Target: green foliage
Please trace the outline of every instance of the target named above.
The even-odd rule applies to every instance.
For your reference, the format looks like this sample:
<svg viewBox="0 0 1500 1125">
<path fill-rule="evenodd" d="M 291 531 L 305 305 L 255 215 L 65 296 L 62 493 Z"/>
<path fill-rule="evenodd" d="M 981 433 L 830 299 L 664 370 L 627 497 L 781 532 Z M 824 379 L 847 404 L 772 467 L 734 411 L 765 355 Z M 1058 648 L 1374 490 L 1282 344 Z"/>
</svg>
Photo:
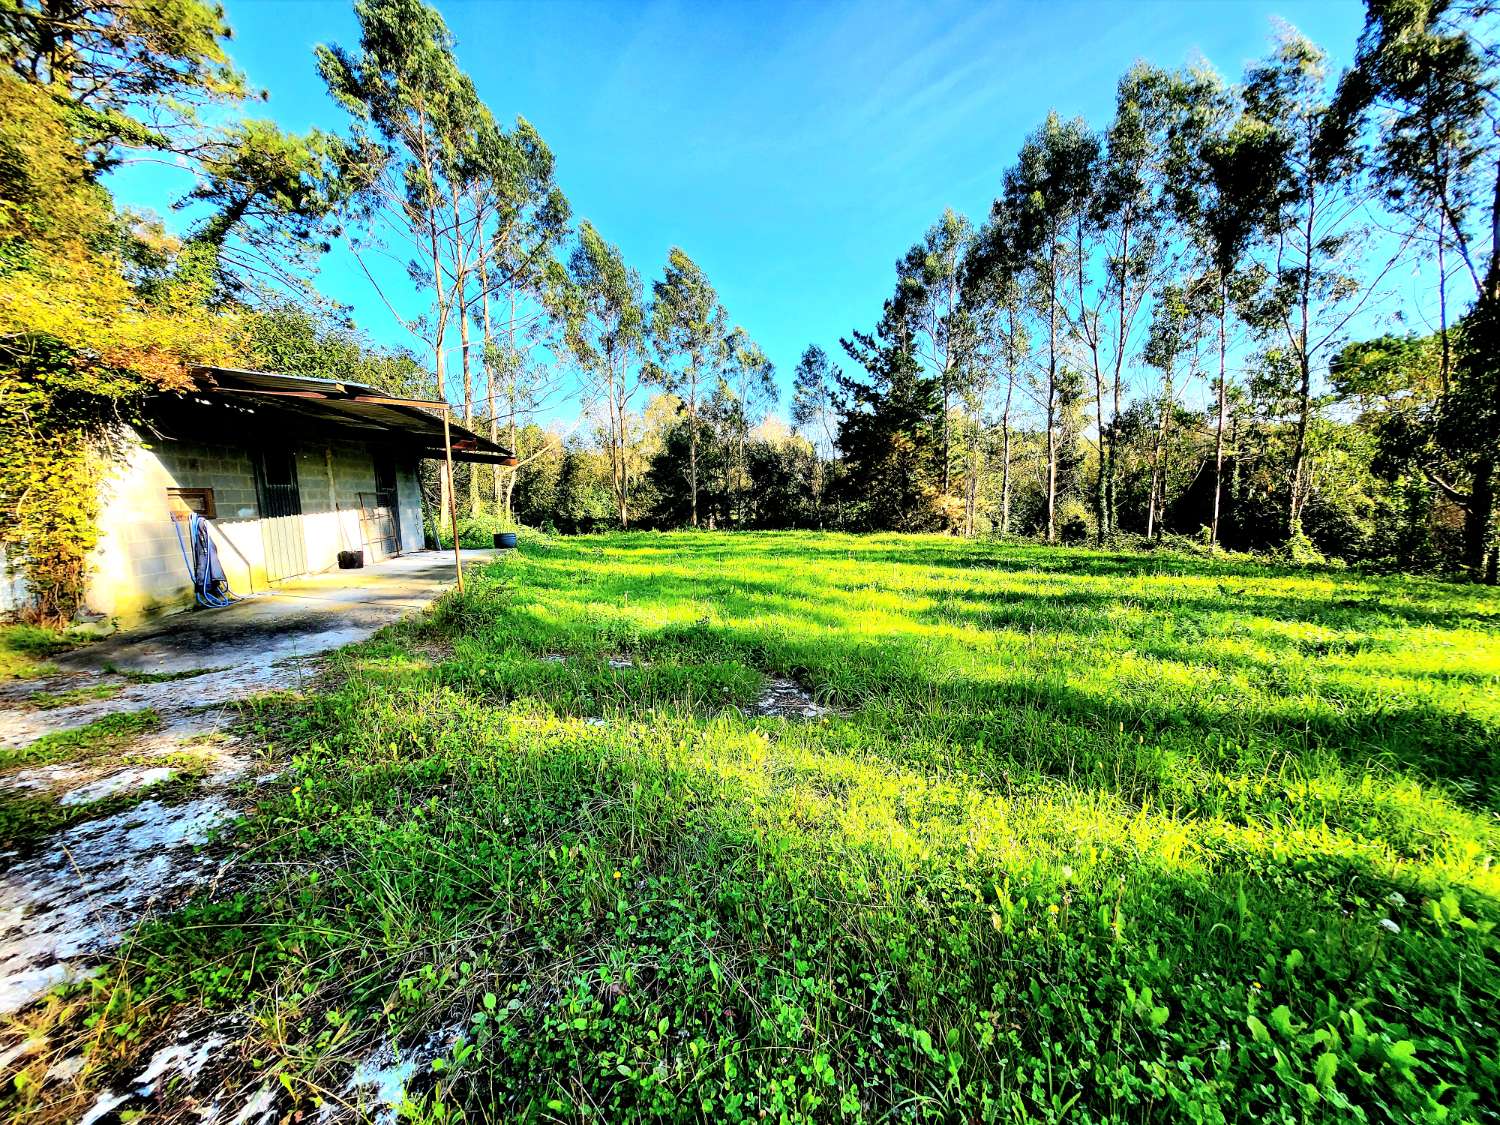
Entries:
<svg viewBox="0 0 1500 1125">
<path fill-rule="evenodd" d="M 164 4 L 17 1 L 0 7 L 0 131 L 0 433 L 0 541 L 9 567 L 25 579 L 28 618 L 55 626 L 71 619 L 81 605 L 97 531 L 97 488 L 145 394 L 184 385 L 188 365 L 228 359 L 234 319 L 208 307 L 230 235 L 252 250 L 265 223 L 285 219 L 299 237 L 309 235 L 331 205 L 339 155 L 333 142 L 286 137 L 265 123 L 235 124 L 211 136 L 195 121 L 196 106 L 239 99 L 246 91 L 221 49 L 228 32 L 221 9 L 197 0 L 173 0 Z M 96 178 L 121 146 L 172 149 L 192 156 L 205 175 L 194 197 L 220 206 L 208 228 L 184 246 L 159 238 L 147 223 L 134 227 L 118 216 Z"/>
<path fill-rule="evenodd" d="M 837 373 L 839 425 L 836 441 L 842 465 L 835 487 L 845 526 L 854 529 L 930 530 L 940 525 L 943 517 L 936 484 L 940 477 L 935 466 L 936 438 L 940 399 L 937 381 L 923 374 L 909 345 L 900 292 L 887 303 L 875 333 L 856 332 L 841 342 L 847 353 L 866 370 L 866 378 Z"/>
<path fill-rule="evenodd" d="M 699 448 L 701 439 L 700 410 L 706 384 L 711 389 L 713 375 L 727 361 L 730 335 L 727 314 L 706 274 L 680 247 L 671 247 L 661 279 L 653 281 L 650 332 L 662 363 L 652 369 L 652 377 L 682 402 L 687 418 L 688 454 L 683 469 L 688 492 L 688 523 L 698 527 L 700 481 Z"/>
<path fill-rule="evenodd" d="M 411 1103 L 476 1119 L 739 1120 L 1185 1120 L 1206 1121 L 1491 1120 L 1498 1097 L 1496 811 L 1500 797 L 1499 603 L 1487 589 L 1276 568 L 1237 558 L 1053 549 L 931 537 L 694 534 L 534 540 L 422 619 L 387 631 L 336 659 L 334 689 L 278 711 L 275 736 L 294 761 L 239 832 L 261 867 L 237 897 L 197 904 L 141 935 L 108 996 L 120 1014 L 169 1002 L 256 1014 L 253 1081 L 281 1080 L 284 1113 L 308 1112 L 377 1041 L 440 1044 L 407 1085 Z M 836 712 L 812 721 L 752 717 L 764 676 L 792 677 Z M 100 1046 L 140 1028 L 119 1017 Z"/>
<path fill-rule="evenodd" d="M 65 652 L 75 646 L 78 640 L 59 630 L 27 624 L 0 625 L 0 680 L 33 677 L 46 674 L 52 667 L 44 661 L 47 657 Z"/>
<path fill-rule="evenodd" d="M 432 399 L 438 395 L 430 373 L 405 349 L 378 349 L 354 329 L 296 305 L 280 304 L 258 310 L 243 319 L 244 343 L 257 366 L 268 371 L 324 378 L 345 379 L 379 388 L 395 396 Z"/>
<path fill-rule="evenodd" d="M 86 585 L 89 554 L 97 542 L 97 486 L 102 474 L 104 452 L 109 448 L 116 396 L 81 390 L 69 353 L 36 340 L 23 350 L 1 357 L 0 426 L 9 436 L 0 455 L 0 539 L 9 569 L 24 575 L 31 620 L 49 624 L 66 624 L 80 605 Z M 120 380 L 126 389 L 135 390 L 130 380 Z"/>
<path fill-rule="evenodd" d="M 1500 488 L 1500 288 L 1500 252 L 1493 204 L 1500 196 L 1492 106 L 1500 96 L 1500 60 L 1493 49 L 1493 6 L 1480 0 L 1369 0 L 1354 64 L 1340 84 L 1337 113 L 1347 134 L 1356 133 L 1368 116 L 1378 119 L 1374 148 L 1377 183 L 1391 207 L 1461 263 L 1459 284 L 1472 283 L 1474 302 L 1463 316 L 1457 341 L 1450 341 L 1446 311 L 1440 326 L 1441 393 L 1427 427 L 1418 425 L 1412 446 L 1426 446 L 1426 473 L 1464 512 L 1462 561 L 1473 580 L 1500 581 L 1500 544 L 1496 529 L 1496 495 Z M 1466 479 L 1454 482 L 1433 471 L 1430 462 L 1440 458 L 1456 464 Z"/>
<path fill-rule="evenodd" d="M 516 531 L 518 526 L 515 520 L 502 514 L 482 512 L 461 518 L 457 521 L 460 547 L 472 549 L 491 549 L 494 545 L 494 534 L 503 531 Z M 436 536 L 438 547 L 452 549 L 452 538 L 446 522 L 437 531 Z"/>
<path fill-rule="evenodd" d="M 72 103 L 75 125 L 95 165 L 107 168 L 117 147 L 139 147 L 186 151 L 196 138 L 197 110 L 204 105 L 238 101 L 248 94 L 242 75 L 231 64 L 222 46 L 230 34 L 221 5 L 203 0 L 155 0 L 145 3 L 104 0 L 8 0 L 0 10 L 0 52 L 14 72 L 37 86 L 51 87 L 61 99 Z"/>
<path fill-rule="evenodd" d="M 88 556 L 96 542 L 97 486 L 122 422 L 129 420 L 146 389 L 179 380 L 184 359 L 214 352 L 216 329 L 206 316 L 181 317 L 176 294 L 169 288 L 158 302 L 145 302 L 126 284 L 117 250 L 120 237 L 107 196 L 90 183 L 80 147 L 68 131 L 65 112 L 46 91 L 0 74 L 5 109 L 0 114 L 0 406 L 0 544 L 10 568 L 24 576 L 33 621 L 64 625 L 79 606 L 86 581 Z"/>
</svg>

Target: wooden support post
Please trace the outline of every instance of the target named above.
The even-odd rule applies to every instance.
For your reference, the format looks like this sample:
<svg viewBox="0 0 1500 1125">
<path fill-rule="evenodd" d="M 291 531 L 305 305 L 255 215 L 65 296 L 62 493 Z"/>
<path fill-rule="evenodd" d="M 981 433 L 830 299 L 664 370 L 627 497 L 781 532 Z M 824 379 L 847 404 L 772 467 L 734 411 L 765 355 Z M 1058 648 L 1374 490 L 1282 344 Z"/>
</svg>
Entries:
<svg viewBox="0 0 1500 1125">
<path fill-rule="evenodd" d="M 443 413 L 444 427 L 446 469 L 448 480 L 448 488 L 450 529 L 452 536 L 457 587 L 460 594 L 464 592 L 464 584 L 456 522 L 456 492 L 453 472 L 452 447 L 450 428 L 450 410 L 445 404 Z"/>
</svg>

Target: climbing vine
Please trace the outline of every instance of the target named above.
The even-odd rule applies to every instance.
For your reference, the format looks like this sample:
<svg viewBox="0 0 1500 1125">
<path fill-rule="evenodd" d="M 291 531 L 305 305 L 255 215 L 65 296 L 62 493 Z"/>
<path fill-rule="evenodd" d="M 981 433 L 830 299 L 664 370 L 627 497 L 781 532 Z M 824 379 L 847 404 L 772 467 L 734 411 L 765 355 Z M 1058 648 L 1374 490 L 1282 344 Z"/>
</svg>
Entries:
<svg viewBox="0 0 1500 1125">
<path fill-rule="evenodd" d="M 22 616 L 39 623 L 63 625 L 79 610 L 88 583 L 88 558 L 98 539 L 99 486 L 146 394 L 184 384 L 189 364 L 228 358 L 235 317 L 210 312 L 193 252 L 131 225 L 115 212 L 108 195 L 92 179 L 85 158 L 69 131 L 66 108 L 43 89 L 0 74 L 0 314 L 0 539 L 10 576 L 22 579 L 28 600 Z"/>
<path fill-rule="evenodd" d="M 39 623 L 63 625 L 78 611 L 87 583 L 88 556 L 97 543 L 98 483 L 116 440 L 114 422 L 135 398 L 137 380 L 127 377 L 102 378 L 76 370 L 72 355 L 52 340 L 37 337 L 24 348 L 6 347 L 0 394 L 0 428 L 8 437 L 0 448 L 0 538 L 10 570 L 24 579 L 28 602 L 24 617 Z M 91 386 L 81 386 L 87 376 Z"/>
</svg>

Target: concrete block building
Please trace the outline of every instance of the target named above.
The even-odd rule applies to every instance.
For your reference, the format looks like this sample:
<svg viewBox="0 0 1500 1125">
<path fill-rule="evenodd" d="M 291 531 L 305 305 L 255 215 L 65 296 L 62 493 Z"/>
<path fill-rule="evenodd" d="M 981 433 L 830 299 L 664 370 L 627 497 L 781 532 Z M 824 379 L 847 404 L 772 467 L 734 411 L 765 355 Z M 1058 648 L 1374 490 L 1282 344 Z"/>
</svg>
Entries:
<svg viewBox="0 0 1500 1125">
<path fill-rule="evenodd" d="M 264 591 L 289 578 L 336 569 L 340 552 L 361 551 L 367 564 L 425 546 L 418 467 L 423 458 L 452 459 L 513 465 L 510 452 L 445 418 L 442 403 L 423 404 L 352 382 L 207 367 L 196 372 L 193 391 L 158 396 L 148 403 L 141 423 L 122 432 L 122 455 L 113 465 L 101 493 L 100 539 L 93 557 L 85 606 L 89 613 L 125 625 L 194 605 L 192 583 L 179 535 L 187 537 L 186 512 L 196 512 L 207 522 L 231 589 L 241 595 Z M 24 588 L 8 573 L 0 587 L 0 610 L 16 609 L 25 600 Z"/>
</svg>

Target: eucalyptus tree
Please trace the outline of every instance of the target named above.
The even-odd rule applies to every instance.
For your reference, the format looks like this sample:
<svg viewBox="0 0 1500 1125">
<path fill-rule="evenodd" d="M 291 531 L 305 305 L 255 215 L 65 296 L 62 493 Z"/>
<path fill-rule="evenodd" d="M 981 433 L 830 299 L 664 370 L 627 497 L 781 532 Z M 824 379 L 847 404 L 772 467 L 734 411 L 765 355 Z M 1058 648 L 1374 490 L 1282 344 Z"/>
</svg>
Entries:
<svg viewBox="0 0 1500 1125">
<path fill-rule="evenodd" d="M 1287 138 L 1277 129 L 1242 111 L 1234 94 L 1211 72 L 1195 72 L 1182 76 L 1183 94 L 1169 131 L 1168 183 L 1175 213 L 1186 228 L 1202 258 L 1213 287 L 1218 350 L 1213 490 L 1209 543 L 1218 543 L 1222 498 L 1229 396 L 1228 337 L 1236 298 L 1242 295 L 1242 272 L 1250 250 L 1275 222 L 1285 191 Z"/>
<path fill-rule="evenodd" d="M 1077 185 L 1081 195 L 1073 213 L 1066 240 L 1068 298 L 1062 306 L 1069 332 L 1087 349 L 1091 369 L 1098 449 L 1093 503 L 1097 538 L 1102 542 L 1109 530 L 1106 478 L 1109 466 L 1109 431 L 1105 418 L 1106 398 L 1104 384 L 1106 366 L 1103 311 L 1112 294 L 1111 275 L 1117 263 L 1111 262 L 1106 231 L 1118 219 L 1125 218 L 1127 252 L 1130 223 L 1123 193 L 1104 195 L 1103 137 L 1091 136 L 1085 141 L 1093 151 L 1081 167 Z M 1095 269 L 1098 258 L 1104 257 L 1104 269 Z"/>
<path fill-rule="evenodd" d="M 1472 577 L 1496 582 L 1500 561 L 1495 532 L 1497 470 L 1500 466 L 1500 54 L 1493 0 L 1369 0 L 1353 68 L 1341 81 L 1337 106 L 1347 129 L 1357 130 L 1371 109 L 1376 109 L 1375 174 L 1389 204 L 1415 225 L 1435 231 L 1440 312 L 1440 371 L 1443 389 L 1429 420 L 1434 442 L 1459 455 L 1468 482 L 1448 480 L 1431 462 L 1419 463 L 1429 479 L 1465 512 L 1464 561 Z M 1471 283 L 1474 301 L 1463 320 L 1456 353 L 1449 336 L 1446 284 L 1448 255 L 1457 257 L 1457 271 Z"/>
<path fill-rule="evenodd" d="M 385 250 L 381 231 L 392 232 L 407 243 L 406 271 L 418 288 L 432 294 L 431 316 L 412 320 L 397 315 L 393 304 L 376 283 L 388 309 L 432 350 L 439 391 L 446 396 L 446 337 L 451 323 L 465 315 L 461 297 L 450 282 L 466 273 L 467 265 L 453 259 L 454 213 L 471 167 L 466 163 L 480 115 L 477 94 L 454 57 L 452 37 L 438 12 L 419 0 L 356 0 L 355 13 L 361 29 L 358 52 L 321 44 L 317 50 L 319 70 L 333 98 L 351 115 L 353 140 L 372 168 L 356 215 L 372 233 L 371 245 L 352 244 L 366 275 L 375 283 L 361 252 L 366 249 Z"/>
<path fill-rule="evenodd" d="M 1371 232 L 1366 217 L 1370 196 L 1360 170 L 1361 154 L 1337 113 L 1323 51 L 1291 29 L 1285 29 L 1272 57 L 1248 70 L 1244 91 L 1246 112 L 1278 131 L 1285 140 L 1285 190 L 1278 194 L 1279 211 L 1271 220 L 1270 291 L 1253 308 L 1257 328 L 1277 343 L 1272 357 L 1293 374 L 1292 400 L 1295 412 L 1285 528 L 1289 540 L 1300 537 L 1307 490 L 1308 436 L 1313 407 L 1313 375 L 1340 344 L 1349 322 L 1367 307 L 1383 279 L 1405 252 L 1405 239 L 1396 243 L 1372 271 L 1365 260 Z"/>
<path fill-rule="evenodd" d="M 1168 197 L 1169 133 L 1187 91 L 1176 75 L 1141 63 L 1128 70 L 1117 86 L 1114 117 L 1101 136 L 1101 154 L 1090 199 L 1088 224 L 1102 259 L 1089 297 L 1083 238 L 1079 237 L 1079 320 L 1092 357 L 1099 442 L 1095 497 L 1097 532 L 1100 540 L 1116 528 L 1118 475 L 1115 423 L 1121 412 L 1127 360 L 1135 351 L 1150 293 L 1176 264 L 1171 249 L 1171 209 Z"/>
<path fill-rule="evenodd" d="M 1003 385 L 1004 390 L 999 402 L 1000 464 L 1000 530 L 1002 535 L 1010 533 L 1013 492 L 1013 462 L 1014 424 L 1017 408 L 1016 395 L 1030 351 L 1030 336 L 1025 323 L 1021 287 L 1012 275 L 994 275 L 989 280 L 987 298 L 975 308 L 976 330 L 976 368 L 987 373 L 976 381 L 980 392 L 976 397 L 975 422 L 982 425 L 985 394 L 991 384 Z"/>
<path fill-rule="evenodd" d="M 494 468 L 492 484 L 495 508 L 509 518 L 516 480 L 527 459 L 541 454 L 542 446 L 525 453 L 518 446 L 523 426 L 549 404 L 560 386 L 560 366 L 536 363 L 533 353 L 538 346 L 551 341 L 557 321 L 545 296 L 564 282 L 556 253 L 566 236 L 571 212 L 567 199 L 555 182 L 553 154 L 534 127 L 520 116 L 511 130 L 496 130 L 483 164 L 484 174 L 476 204 L 480 235 L 477 254 L 478 312 L 482 334 L 490 439 L 499 442 L 502 428 L 509 447 L 518 454 L 518 465 L 508 469 Z M 501 306 L 499 321 L 492 316 L 492 302 Z"/>
<path fill-rule="evenodd" d="M 1100 144 L 1081 119 L 1065 122 L 1051 112 L 1044 125 L 1026 139 L 1015 166 L 1006 173 L 1002 200 L 992 208 L 992 219 L 1004 225 L 1009 258 L 1016 276 L 1025 279 L 1030 296 L 1046 326 L 1046 357 L 1044 376 L 1046 475 L 1045 500 L 1045 532 L 1048 543 L 1057 540 L 1059 377 L 1065 346 L 1059 330 L 1065 327 L 1066 241 L 1088 210 Z"/>
<path fill-rule="evenodd" d="M 1146 364 L 1160 372 L 1161 378 L 1156 420 L 1149 456 L 1150 473 L 1145 535 L 1149 538 L 1159 537 L 1168 500 L 1169 467 L 1166 461 L 1171 445 L 1171 424 L 1178 410 L 1177 395 L 1179 375 L 1190 374 L 1196 369 L 1199 346 L 1206 332 L 1205 318 L 1208 314 L 1200 287 L 1169 282 L 1155 295 L 1153 313 L 1142 356 Z"/>
<path fill-rule="evenodd" d="M 840 372 L 822 348 L 816 345 L 809 345 L 800 358 L 793 375 L 791 417 L 793 424 L 807 439 L 812 449 L 812 496 L 821 520 L 826 490 L 826 463 L 835 455 L 836 439 L 834 427 L 836 412 L 834 397 Z"/>
<path fill-rule="evenodd" d="M 700 403 L 703 387 L 726 359 L 727 316 L 709 279 L 684 251 L 674 246 L 669 253 L 663 277 L 654 281 L 650 329 L 662 362 L 659 372 L 661 384 L 678 395 L 688 414 L 690 517 L 692 526 L 698 527 L 699 468 L 698 463 Z"/>
<path fill-rule="evenodd" d="M 579 364 L 594 380 L 606 406 L 606 443 L 609 455 L 613 496 L 621 528 L 629 527 L 631 482 L 628 455 L 630 404 L 642 381 L 647 343 L 648 324 L 641 280 L 637 272 L 627 266 L 618 247 L 606 242 L 587 219 L 580 224 L 575 245 L 568 259 L 566 283 L 548 295 L 564 324 L 566 344 Z"/>
<path fill-rule="evenodd" d="M 897 264 L 898 284 L 906 293 L 906 307 L 913 329 L 912 340 L 916 355 L 939 388 L 942 414 L 940 436 L 941 489 L 945 495 L 951 493 L 952 449 L 952 410 L 955 399 L 963 393 L 965 372 L 964 351 L 966 346 L 960 296 L 961 268 L 974 234 L 970 222 L 949 208 Z"/>
<path fill-rule="evenodd" d="M 794 370 L 791 415 L 794 425 L 804 433 L 825 458 L 832 455 L 835 439 L 833 424 L 835 413 L 833 396 L 839 371 L 822 348 L 816 345 L 808 345 Z"/>
<path fill-rule="evenodd" d="M 1349 134 L 1359 138 L 1373 109 L 1376 118 L 1371 157 L 1376 182 L 1388 206 L 1429 243 L 1436 258 L 1442 379 L 1446 382 L 1452 370 L 1448 279 L 1455 271 L 1467 278 L 1477 297 L 1483 290 L 1495 251 L 1494 224 L 1496 190 L 1500 180 L 1493 156 L 1497 144 L 1496 11 L 1488 0 L 1366 0 L 1366 22 L 1359 39 L 1354 66 L 1340 79 L 1336 107 L 1339 122 Z"/>
<path fill-rule="evenodd" d="M 462 415 L 465 426 L 473 430 L 476 393 L 475 368 L 472 358 L 470 323 L 471 294 L 470 282 L 480 256 L 483 239 L 481 203 L 486 179 L 486 166 L 500 129 L 476 96 L 458 105 L 450 129 L 445 132 L 443 158 L 446 179 L 453 189 L 448 200 L 452 220 L 446 227 L 449 281 L 454 297 L 454 317 L 457 323 L 461 374 Z M 479 473 L 471 466 L 468 473 L 470 512 L 477 513 L 480 502 Z"/>
<path fill-rule="evenodd" d="M 747 450 L 751 426 L 774 406 L 779 398 L 775 380 L 775 366 L 743 327 L 737 326 L 726 337 L 724 362 L 721 368 L 717 394 L 722 406 L 721 415 L 731 427 L 730 442 L 732 457 L 727 485 L 728 499 L 737 524 L 743 525 L 750 484 Z"/>
<path fill-rule="evenodd" d="M 1013 425 L 1016 393 L 1029 352 L 1030 334 L 1025 326 L 1026 296 L 1022 282 L 1026 267 L 1016 215 L 1004 197 L 995 201 L 989 220 L 974 236 L 962 267 L 962 307 L 970 346 L 968 360 L 971 373 L 969 395 L 975 432 L 986 430 L 985 410 L 991 390 L 1004 383 L 999 412 L 1000 450 L 1000 533 L 1009 534 L 1012 498 Z M 982 465 L 977 458 L 971 463 L 971 492 L 976 494 L 970 505 L 970 523 L 977 526 L 977 494 Z"/>
</svg>

